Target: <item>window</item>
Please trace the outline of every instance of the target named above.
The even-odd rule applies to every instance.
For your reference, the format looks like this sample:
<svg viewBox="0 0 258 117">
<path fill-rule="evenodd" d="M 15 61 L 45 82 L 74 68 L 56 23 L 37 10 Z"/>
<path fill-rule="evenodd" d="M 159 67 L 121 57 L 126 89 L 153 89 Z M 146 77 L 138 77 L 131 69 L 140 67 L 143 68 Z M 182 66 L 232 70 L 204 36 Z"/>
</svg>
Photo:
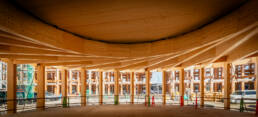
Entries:
<svg viewBox="0 0 258 117">
<path fill-rule="evenodd" d="M 222 92 L 222 83 L 214 83 L 214 92 Z"/>
<path fill-rule="evenodd" d="M 242 65 L 236 65 L 235 70 L 236 78 L 241 78 L 242 76 Z"/>
<path fill-rule="evenodd" d="M 237 82 L 236 84 L 235 82 L 235 90 L 237 91 L 241 91 L 242 89 L 242 83 L 241 82 Z"/>
<path fill-rule="evenodd" d="M 63 79 L 62 78 L 62 74 L 63 73 L 59 72 L 59 80 Z"/>
<path fill-rule="evenodd" d="M 79 76 L 78 71 L 72 71 L 72 80 L 77 80 L 78 76 Z"/>
<path fill-rule="evenodd" d="M 105 94 L 108 94 L 108 90 L 109 88 L 107 84 L 103 85 L 105 86 L 104 90 L 105 88 Z"/>
<path fill-rule="evenodd" d="M 185 72 L 184 70 L 184 74 L 185 80 L 190 80 L 191 76 L 190 72 L 191 74 L 191 71 L 190 70 L 186 70 Z"/>
<path fill-rule="evenodd" d="M 205 71 L 205 76 L 207 77 L 211 76 L 211 69 L 210 68 L 206 68 Z"/>
<path fill-rule="evenodd" d="M 175 80 L 179 80 L 179 71 L 175 71 Z"/>
<path fill-rule="evenodd" d="M 59 86 L 59 94 L 63 93 L 62 92 L 62 88 L 60 84 Z"/>
<path fill-rule="evenodd" d="M 34 74 L 35 72 L 34 76 L 35 74 L 35 80 L 37 80 L 37 72 L 35 70 Z"/>
<path fill-rule="evenodd" d="M 199 84 L 199 83 L 194 83 L 194 92 L 199 92 L 199 87 L 200 89 Z"/>
<path fill-rule="evenodd" d="M 246 76 L 250 75 L 254 75 L 255 73 L 254 74 L 255 70 L 255 64 L 253 63 L 249 63 L 251 64 L 244 65 L 244 75 Z"/>
<path fill-rule="evenodd" d="M 175 91 L 178 92 L 179 90 L 179 84 L 177 84 L 179 83 L 175 84 Z"/>
<path fill-rule="evenodd" d="M 254 90 L 254 82 L 248 82 L 244 83 L 245 85 L 245 90 Z"/>
<path fill-rule="evenodd" d="M 200 80 L 199 74 L 200 76 L 200 70 L 198 69 L 194 69 L 194 80 Z"/>
<path fill-rule="evenodd" d="M 221 67 L 217 68 L 214 68 L 214 79 L 222 79 L 222 74 L 223 68 Z"/>
<path fill-rule="evenodd" d="M 72 94 L 76 94 L 77 92 L 77 86 L 76 85 L 72 85 Z"/>
<path fill-rule="evenodd" d="M 51 72 L 47 72 L 47 80 L 54 80 L 55 78 L 55 72 L 49 71 Z"/>
<path fill-rule="evenodd" d="M 210 87 L 212 87 L 210 85 L 212 84 L 210 83 L 206 83 L 206 91 L 210 91 Z"/>
<path fill-rule="evenodd" d="M 47 92 L 55 94 L 54 93 L 54 88 L 56 88 L 52 85 L 48 85 L 47 88 Z"/>
</svg>

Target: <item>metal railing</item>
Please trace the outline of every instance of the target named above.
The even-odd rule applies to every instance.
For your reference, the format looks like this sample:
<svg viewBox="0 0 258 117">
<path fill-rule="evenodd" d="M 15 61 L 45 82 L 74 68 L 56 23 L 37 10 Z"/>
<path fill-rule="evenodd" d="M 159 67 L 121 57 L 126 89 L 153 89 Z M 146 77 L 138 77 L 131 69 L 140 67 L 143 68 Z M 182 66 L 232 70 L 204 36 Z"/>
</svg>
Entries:
<svg viewBox="0 0 258 117">
<path fill-rule="evenodd" d="M 224 109 L 224 103 L 223 101 L 228 98 L 220 98 L 216 97 L 212 98 L 208 97 L 198 97 L 195 96 L 190 98 L 189 97 L 184 99 L 184 105 L 187 106 L 192 106 L 196 108 L 197 106 L 197 108 L 201 107 L 200 104 L 201 98 L 204 98 L 204 103 L 203 107 L 206 108 Z M 38 99 L 39 100 L 42 98 L 33 98 L 29 99 L 18 99 L 10 100 L 0 99 L 0 113 L 5 113 L 8 111 L 13 111 L 7 109 L 7 102 L 11 101 L 15 101 L 17 105 L 16 110 L 18 112 L 37 110 L 36 104 Z M 256 112 L 256 105 L 257 99 L 249 99 L 245 98 L 237 99 L 229 98 L 230 103 L 231 101 L 230 110 L 235 111 L 248 112 L 252 112 L 252 113 Z M 101 95 L 89 95 L 91 96 L 86 96 L 86 104 L 89 105 L 100 105 L 115 104 L 115 96 L 113 95 L 103 95 L 103 102 L 99 102 L 99 96 Z M 44 109 L 51 108 L 63 108 L 64 106 L 62 99 L 65 97 L 55 97 L 51 98 L 44 98 L 45 102 L 45 106 Z M 68 96 L 67 99 L 67 106 L 65 107 L 71 107 L 80 106 L 82 105 L 81 100 L 82 96 Z M 149 98 L 150 98 L 150 105 L 159 105 L 163 104 L 163 96 L 165 95 L 155 94 L 151 94 Z M 180 96 L 176 96 L 166 95 L 166 105 L 180 105 L 181 101 L 180 103 L 181 98 Z M 134 104 L 146 104 L 148 100 L 145 94 L 140 94 L 142 95 L 134 95 Z M 131 99 L 130 100 L 131 95 L 119 95 L 119 104 L 132 104 Z"/>
</svg>

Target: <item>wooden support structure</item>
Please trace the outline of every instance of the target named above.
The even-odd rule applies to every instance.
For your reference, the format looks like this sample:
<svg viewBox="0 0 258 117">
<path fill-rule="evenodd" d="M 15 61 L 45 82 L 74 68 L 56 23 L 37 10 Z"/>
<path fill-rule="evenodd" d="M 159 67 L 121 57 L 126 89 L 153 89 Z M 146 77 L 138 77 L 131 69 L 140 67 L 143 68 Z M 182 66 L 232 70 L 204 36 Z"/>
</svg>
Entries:
<svg viewBox="0 0 258 117">
<path fill-rule="evenodd" d="M 135 89 L 134 84 L 134 72 L 130 72 L 130 96 L 131 94 L 130 99 L 131 104 L 134 104 L 134 87 Z"/>
<path fill-rule="evenodd" d="M 115 105 L 119 104 L 119 76 L 120 78 L 119 72 L 120 71 L 116 70 L 114 72 L 114 78 L 115 80 L 114 91 L 115 89 L 114 94 L 114 103 Z"/>
<path fill-rule="evenodd" d="M 61 86 L 62 98 L 62 103 L 64 107 L 66 107 L 68 102 L 68 71 L 66 69 L 62 68 L 61 71 L 61 84 L 62 82 Z"/>
<path fill-rule="evenodd" d="M 258 92 L 257 94 L 258 88 L 258 57 L 255 57 L 255 63 L 256 61 L 255 66 L 255 75 L 256 79 L 255 83 L 256 87 L 255 85 L 256 90 L 255 88 L 256 92 L 256 115 L 258 115 Z"/>
<path fill-rule="evenodd" d="M 162 92 L 163 100 L 163 104 L 166 104 L 166 92 L 167 88 L 166 90 L 167 86 L 166 73 L 166 72 L 164 69 L 162 72 Z"/>
<path fill-rule="evenodd" d="M 179 102 L 181 106 L 184 106 L 184 88 L 185 90 L 184 81 L 184 69 L 182 68 L 180 68 L 179 75 L 179 92 L 180 100 L 179 101 L 181 102 Z"/>
<path fill-rule="evenodd" d="M 103 72 L 101 71 L 99 71 L 99 104 L 102 105 L 103 103 Z"/>
<path fill-rule="evenodd" d="M 42 64 L 37 64 L 37 72 L 38 84 L 37 89 L 38 87 L 37 92 L 37 109 L 40 109 L 41 110 L 45 108 L 45 78 L 46 80 L 45 75 L 45 66 Z"/>
<path fill-rule="evenodd" d="M 231 90 L 230 83 L 231 85 L 230 80 L 230 69 L 231 65 L 227 62 L 226 63 L 225 61 L 223 70 L 224 76 L 224 108 L 225 110 L 229 110 L 230 108 L 230 88 Z"/>
<path fill-rule="evenodd" d="M 16 69 L 17 65 L 13 63 L 13 60 L 12 59 L 8 59 L 7 62 L 7 74 L 8 78 L 7 83 L 7 109 L 8 113 L 16 113 L 16 102 L 17 104 L 16 97 L 16 82 L 17 84 L 16 79 L 17 81 L 16 76 L 16 71 L 17 73 Z"/>
<path fill-rule="evenodd" d="M 200 106 L 203 107 L 204 107 L 204 93 L 205 95 L 204 88 L 204 84 L 205 76 L 204 78 L 205 70 L 203 66 L 200 70 L 201 72 L 200 71 L 201 76 L 200 74 L 201 77 L 200 82 L 200 95 L 201 93 L 200 98 Z"/>
<path fill-rule="evenodd" d="M 87 77 L 86 69 L 85 68 L 81 68 L 81 91 L 80 89 L 81 93 L 81 106 L 86 106 L 86 95 L 87 97 L 86 92 L 86 84 L 87 86 L 86 81 L 86 75 Z"/>
<path fill-rule="evenodd" d="M 147 103 L 150 107 L 150 71 L 148 69 L 145 71 L 146 83 L 146 99 L 147 97 L 146 101 L 147 99 Z"/>
</svg>

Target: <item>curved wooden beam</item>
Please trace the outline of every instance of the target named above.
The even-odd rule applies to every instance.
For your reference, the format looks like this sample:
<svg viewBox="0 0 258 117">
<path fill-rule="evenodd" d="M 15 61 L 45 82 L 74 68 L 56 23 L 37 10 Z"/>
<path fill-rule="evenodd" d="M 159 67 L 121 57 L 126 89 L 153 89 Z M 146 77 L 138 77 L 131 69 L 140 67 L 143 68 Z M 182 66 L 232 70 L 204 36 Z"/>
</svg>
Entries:
<svg viewBox="0 0 258 117">
<path fill-rule="evenodd" d="M 0 3 L 0 30 L 6 32 L 10 33 L 17 36 L 40 44 L 46 46 L 57 49 L 64 50 L 70 53 L 88 55 L 104 56 L 117 57 L 134 57 L 153 56 L 162 54 L 175 53 L 180 51 L 184 51 L 197 48 L 201 46 L 209 45 L 211 43 L 229 35 L 237 32 L 243 29 L 252 27 L 257 25 L 258 15 L 258 10 L 257 8 L 258 4 L 258 0 L 251 0 L 243 6 L 237 10 L 230 14 L 202 28 L 187 34 L 171 39 L 159 41 L 151 43 L 137 44 L 111 44 L 99 42 L 83 39 L 66 32 L 57 29 L 53 27 L 43 23 L 16 8 L 6 0 L 2 0 Z"/>
</svg>

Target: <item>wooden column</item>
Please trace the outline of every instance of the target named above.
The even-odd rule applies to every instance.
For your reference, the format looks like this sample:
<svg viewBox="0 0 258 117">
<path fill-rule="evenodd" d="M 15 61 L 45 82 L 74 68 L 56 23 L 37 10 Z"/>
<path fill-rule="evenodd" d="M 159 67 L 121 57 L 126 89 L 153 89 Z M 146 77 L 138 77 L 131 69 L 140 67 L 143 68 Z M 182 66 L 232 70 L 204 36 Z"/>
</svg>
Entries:
<svg viewBox="0 0 258 117">
<path fill-rule="evenodd" d="M 162 73 L 162 92 L 163 100 L 163 104 L 166 104 L 166 90 L 167 86 L 166 79 L 166 71 L 163 70 Z"/>
<path fill-rule="evenodd" d="M 256 57 L 255 60 L 255 75 L 256 79 L 255 83 L 256 87 L 255 85 L 256 93 L 256 115 L 258 115 L 258 99 L 257 101 L 258 97 L 258 92 L 257 94 L 258 88 L 258 57 Z"/>
<path fill-rule="evenodd" d="M 179 90 L 180 102 L 179 102 L 181 106 L 184 106 L 184 87 L 185 89 L 184 84 L 184 70 L 182 67 L 179 72 Z"/>
<path fill-rule="evenodd" d="M 37 108 L 40 109 L 44 109 L 45 107 L 45 66 L 41 64 L 38 64 L 37 67 L 37 74 L 38 82 L 37 86 L 38 84 L 37 89 L 38 87 L 37 92 Z"/>
<path fill-rule="evenodd" d="M 55 84 L 56 88 L 55 87 L 56 91 L 56 95 L 60 95 L 59 89 L 60 91 L 59 87 L 60 89 L 59 84 L 59 80 L 60 76 L 59 71 L 60 73 L 59 69 L 56 69 L 56 77 L 55 82 L 56 80 L 56 86 Z"/>
<path fill-rule="evenodd" d="M 112 85 L 108 84 L 108 97 L 110 94 L 111 86 Z M 109 82 L 110 82 L 110 81 L 109 80 Z"/>
<path fill-rule="evenodd" d="M 121 81 L 120 90 L 120 95 L 123 95 L 123 85 Z M 121 79 L 121 76 L 120 77 Z M 121 80 L 122 82 L 122 79 Z"/>
<path fill-rule="evenodd" d="M 245 89 L 245 82 L 243 81 L 241 81 L 241 90 L 244 91 Z"/>
<path fill-rule="evenodd" d="M 145 71 L 146 81 L 146 97 L 147 99 L 146 98 L 148 106 L 150 106 L 150 71 L 148 70 Z"/>
<path fill-rule="evenodd" d="M 81 95 L 81 106 L 86 106 L 86 78 L 87 74 L 86 73 L 86 69 L 85 68 L 81 68 L 81 82 L 80 80 L 81 84 L 81 91 L 80 89 Z"/>
<path fill-rule="evenodd" d="M 99 71 L 99 104 L 102 105 L 103 103 L 103 72 L 101 71 Z"/>
<path fill-rule="evenodd" d="M 66 75 L 69 76 L 67 78 L 68 82 L 67 80 L 69 86 L 68 91 L 69 89 L 68 94 L 68 95 L 72 95 L 72 78 L 73 74 L 72 70 L 68 70 L 69 74 L 70 75 Z"/>
<path fill-rule="evenodd" d="M 226 62 L 225 64 L 224 62 L 223 74 L 224 72 L 224 109 L 226 109 L 226 110 L 230 109 L 230 83 L 231 85 L 230 80 L 230 64 Z"/>
<path fill-rule="evenodd" d="M 200 106 L 203 107 L 204 105 L 204 93 L 205 95 L 204 90 L 204 84 L 205 76 L 204 78 L 205 70 L 203 66 L 200 70 L 200 74 L 201 78 L 200 83 L 200 95 L 201 93 L 200 98 L 201 96 L 200 101 Z"/>
<path fill-rule="evenodd" d="M 61 83 L 61 87 L 62 97 L 62 101 L 63 107 L 66 107 L 68 102 L 67 99 L 68 101 L 67 97 L 68 99 L 68 71 L 66 69 L 62 69 L 61 72 L 61 78 L 62 76 Z"/>
<path fill-rule="evenodd" d="M 130 82 L 131 80 L 130 85 L 130 96 L 131 94 L 130 98 L 131 104 L 134 104 L 134 72 L 131 72 L 130 75 Z"/>
<path fill-rule="evenodd" d="M 115 90 L 114 93 L 114 99 L 115 97 L 114 102 L 115 100 L 114 104 L 116 105 L 119 104 L 119 75 L 120 77 L 119 72 L 120 71 L 116 70 L 114 72 L 114 78 L 115 82 L 114 89 Z"/>
<path fill-rule="evenodd" d="M 16 88 L 17 80 L 16 75 L 17 77 L 17 73 L 16 69 L 17 65 L 13 63 L 13 60 L 9 59 L 7 61 L 7 77 L 8 75 L 7 79 L 8 77 L 7 82 L 7 109 L 8 113 L 16 113 Z"/>
</svg>

